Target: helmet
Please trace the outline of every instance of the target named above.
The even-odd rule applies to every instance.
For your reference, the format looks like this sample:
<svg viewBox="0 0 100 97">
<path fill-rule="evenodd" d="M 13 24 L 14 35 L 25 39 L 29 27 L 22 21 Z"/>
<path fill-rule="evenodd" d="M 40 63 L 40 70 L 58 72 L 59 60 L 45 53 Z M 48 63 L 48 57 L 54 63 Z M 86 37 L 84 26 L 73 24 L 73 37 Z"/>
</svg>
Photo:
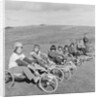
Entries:
<svg viewBox="0 0 100 97">
<path fill-rule="evenodd" d="M 23 47 L 23 44 L 20 42 L 16 42 L 14 45 L 14 49 L 16 49 L 16 47 Z"/>
<path fill-rule="evenodd" d="M 53 44 L 50 48 L 50 50 L 56 50 L 56 46 L 54 45 Z"/>
</svg>

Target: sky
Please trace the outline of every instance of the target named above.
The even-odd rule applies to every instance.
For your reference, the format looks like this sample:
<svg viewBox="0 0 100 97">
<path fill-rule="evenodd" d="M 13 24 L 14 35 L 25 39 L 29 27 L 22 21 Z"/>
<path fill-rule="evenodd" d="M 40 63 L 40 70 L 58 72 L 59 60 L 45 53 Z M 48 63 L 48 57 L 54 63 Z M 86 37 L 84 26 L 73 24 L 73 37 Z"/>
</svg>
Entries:
<svg viewBox="0 0 100 97">
<path fill-rule="evenodd" d="M 95 24 L 95 6 L 93 5 L 88 5 L 72 4 L 67 4 L 63 3 L 65 4 L 59 3 L 60 4 L 54 3 L 32 2 L 18 1 L 14 1 L 6 0 L 5 3 L 5 26 L 19 26 L 36 25 L 44 24 L 49 25 L 77 25 L 90 26 L 94 26 Z"/>
</svg>

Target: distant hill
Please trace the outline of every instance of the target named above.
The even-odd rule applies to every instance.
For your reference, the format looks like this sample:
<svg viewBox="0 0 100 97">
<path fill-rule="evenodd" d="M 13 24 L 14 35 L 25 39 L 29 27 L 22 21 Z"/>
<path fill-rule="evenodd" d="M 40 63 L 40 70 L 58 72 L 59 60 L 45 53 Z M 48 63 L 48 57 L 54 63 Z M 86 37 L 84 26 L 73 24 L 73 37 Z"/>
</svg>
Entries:
<svg viewBox="0 0 100 97">
<path fill-rule="evenodd" d="M 74 25 L 45 25 L 45 24 L 41 24 L 41 25 L 31 25 L 31 26 L 17 26 L 17 27 L 7 26 L 7 27 L 5 27 L 5 29 L 6 31 L 10 29 L 11 32 L 12 30 L 16 32 L 16 31 L 21 31 L 22 32 L 24 31 L 26 32 L 26 31 L 29 31 L 30 32 L 30 31 L 34 31 L 34 34 L 36 30 L 39 30 L 40 31 L 41 30 L 41 31 L 44 31 L 45 30 L 45 31 L 48 30 L 48 31 L 51 30 L 51 31 L 54 31 L 55 30 L 55 31 L 59 31 L 60 30 L 64 31 L 68 29 L 72 29 L 75 30 L 75 29 L 84 29 L 85 30 L 85 29 L 88 30 L 88 29 L 95 29 L 95 27 L 94 26 L 74 26 Z M 12 28 L 14 28 L 12 29 Z M 39 29 L 40 29 L 40 30 Z"/>
<path fill-rule="evenodd" d="M 10 26 L 6 26 L 8 27 L 5 27 L 5 29 L 9 29 L 14 28 Z"/>
<path fill-rule="evenodd" d="M 6 27 L 5 33 L 6 37 L 6 42 L 9 43 L 17 41 L 21 41 L 25 43 L 31 44 L 36 43 L 36 42 L 41 44 L 56 43 L 66 43 L 67 40 L 70 40 L 71 41 L 75 39 L 80 38 L 82 37 L 84 33 L 89 32 L 90 39 L 91 37 L 94 41 L 95 31 L 95 27 L 93 26 L 81 26 L 65 25 L 43 25 L 45 26 L 37 25 L 31 25 L 33 26 L 28 26 L 12 27 Z"/>
</svg>

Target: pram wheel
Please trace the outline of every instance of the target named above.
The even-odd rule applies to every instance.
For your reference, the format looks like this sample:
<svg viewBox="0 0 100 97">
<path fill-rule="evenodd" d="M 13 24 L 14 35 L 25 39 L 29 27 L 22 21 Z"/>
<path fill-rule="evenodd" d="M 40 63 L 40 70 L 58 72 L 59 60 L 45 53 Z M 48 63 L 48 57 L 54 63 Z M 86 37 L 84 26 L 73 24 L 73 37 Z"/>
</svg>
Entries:
<svg viewBox="0 0 100 97">
<path fill-rule="evenodd" d="M 54 75 L 50 74 L 45 74 L 40 78 L 39 82 L 39 86 L 44 92 L 48 93 L 52 93 L 56 91 L 58 87 L 58 81 L 56 77 Z"/>
<path fill-rule="evenodd" d="M 10 71 L 6 70 L 5 73 L 5 83 L 6 87 L 10 88 L 11 87 L 13 86 L 14 82 L 14 76 Z"/>
<path fill-rule="evenodd" d="M 55 68 L 51 70 L 50 73 L 56 76 L 59 82 L 62 82 L 64 79 L 64 72 L 59 68 Z"/>
</svg>

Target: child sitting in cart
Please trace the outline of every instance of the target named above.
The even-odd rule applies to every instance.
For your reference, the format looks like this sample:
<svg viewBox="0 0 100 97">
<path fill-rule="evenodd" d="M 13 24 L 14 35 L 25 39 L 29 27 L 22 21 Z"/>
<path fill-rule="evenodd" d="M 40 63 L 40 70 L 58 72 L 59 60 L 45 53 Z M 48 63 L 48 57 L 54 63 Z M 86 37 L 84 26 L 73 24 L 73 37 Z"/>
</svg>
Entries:
<svg viewBox="0 0 100 97">
<path fill-rule="evenodd" d="M 66 45 L 65 44 L 63 52 L 64 58 L 68 61 L 72 60 L 74 57 L 70 55 L 69 51 L 69 47 L 70 46 Z"/>
<path fill-rule="evenodd" d="M 62 46 L 58 46 L 57 53 L 63 55 L 63 47 Z"/>
<path fill-rule="evenodd" d="M 50 48 L 50 52 L 49 50 L 48 55 L 49 59 L 58 65 L 62 65 L 63 60 L 64 62 L 64 58 L 63 54 L 58 53 L 55 45 L 52 45 Z"/>
<path fill-rule="evenodd" d="M 12 55 L 10 57 L 9 64 L 9 68 L 10 72 L 14 74 L 15 76 L 19 76 L 24 74 L 27 78 L 31 81 L 37 82 L 38 80 L 38 76 L 36 76 L 35 68 L 30 65 L 31 63 L 32 65 L 32 61 L 27 58 L 23 53 L 23 44 L 19 42 L 16 42 L 14 46 L 14 49 Z M 34 72 L 33 74 L 31 71 L 32 69 Z"/>
<path fill-rule="evenodd" d="M 37 69 L 43 70 L 48 69 L 48 68 L 50 64 L 50 62 L 47 55 L 45 53 L 41 52 L 41 50 L 40 45 L 36 44 L 33 46 L 33 49 L 31 53 L 30 54 L 33 59 L 35 64 L 34 64 Z"/>
</svg>

